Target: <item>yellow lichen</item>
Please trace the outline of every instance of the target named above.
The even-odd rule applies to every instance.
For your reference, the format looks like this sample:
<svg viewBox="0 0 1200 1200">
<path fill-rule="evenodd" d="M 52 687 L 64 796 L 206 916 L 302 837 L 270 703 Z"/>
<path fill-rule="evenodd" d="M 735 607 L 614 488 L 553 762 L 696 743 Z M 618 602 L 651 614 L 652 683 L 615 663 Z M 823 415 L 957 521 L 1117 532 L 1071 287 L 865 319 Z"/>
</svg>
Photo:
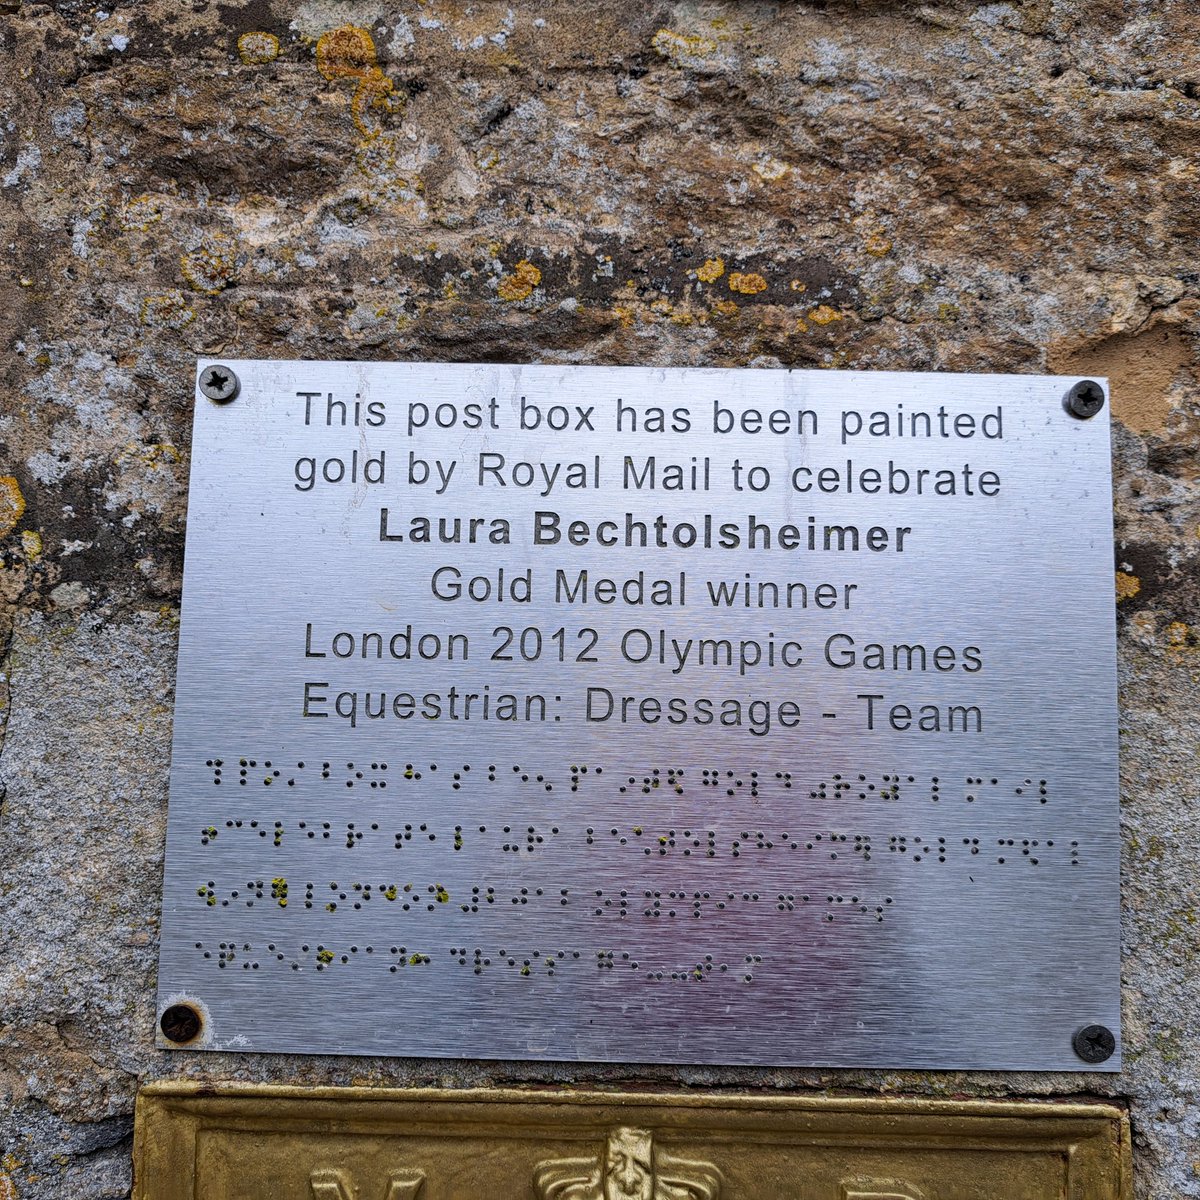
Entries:
<svg viewBox="0 0 1200 1200">
<path fill-rule="evenodd" d="M 116 215 L 115 224 L 123 231 L 144 232 L 151 225 L 162 220 L 163 212 L 161 199 L 148 193 L 144 193 L 131 199 L 123 205 Z"/>
<path fill-rule="evenodd" d="M 827 305 L 820 305 L 808 313 L 808 319 L 817 325 L 824 326 L 844 319 L 844 314 Z"/>
<path fill-rule="evenodd" d="M 807 285 L 799 280 L 791 280 L 789 286 L 793 292 L 802 293 L 807 291 Z"/>
<path fill-rule="evenodd" d="M 880 258 L 886 256 L 892 248 L 892 243 L 886 236 L 882 229 L 875 229 L 864 240 L 863 246 L 866 252 L 871 256 Z"/>
<path fill-rule="evenodd" d="M 280 44 L 277 37 L 267 32 L 256 31 L 243 34 L 238 38 L 237 46 L 240 59 L 245 65 L 260 65 L 272 62 L 280 55 Z"/>
<path fill-rule="evenodd" d="M 715 41 L 698 35 L 686 35 L 661 27 L 652 37 L 652 45 L 659 54 L 672 60 L 688 57 L 705 57 L 714 53 L 718 47 Z"/>
<path fill-rule="evenodd" d="M 6 536 L 15 529 L 26 509 L 26 502 L 16 478 L 10 475 L 0 476 L 0 537 Z"/>
<path fill-rule="evenodd" d="M 403 97 L 394 95 L 394 85 L 378 66 L 376 48 L 371 33 L 365 28 L 347 25 L 326 32 L 319 38 L 316 49 L 317 66 L 323 77 L 332 82 L 343 78 L 357 81 L 351 107 L 354 123 L 365 138 L 377 137 L 382 130 L 367 123 L 367 113 L 371 108 L 394 112 L 403 107 Z"/>
<path fill-rule="evenodd" d="M 237 258 L 236 247 L 231 239 L 221 234 L 206 234 L 198 246 L 182 255 L 180 259 L 180 266 L 183 276 L 192 288 L 205 294 L 217 295 L 237 279 Z"/>
<path fill-rule="evenodd" d="M 512 302 L 524 300 L 529 297 L 535 287 L 540 283 L 542 276 L 540 269 L 525 259 L 516 264 L 511 275 L 505 277 L 498 286 L 498 293 L 501 299 Z"/>
<path fill-rule="evenodd" d="M 0 1173 L 0 1200 L 18 1200 L 18 1195 L 15 1184 L 7 1173 Z"/>
<path fill-rule="evenodd" d="M 706 283 L 714 282 L 724 274 L 725 266 L 723 259 L 719 258 L 709 259 L 696 271 L 696 276 L 699 281 Z"/>
<path fill-rule="evenodd" d="M 180 450 L 171 442 L 141 443 L 131 442 L 126 444 L 117 457 L 117 463 L 124 463 L 132 459 L 149 468 L 178 464 L 181 460 Z"/>
<path fill-rule="evenodd" d="M 324 32 L 318 40 L 316 54 L 317 66 L 324 78 L 331 81 L 342 78 L 353 78 L 382 84 L 382 74 L 377 62 L 377 53 L 372 34 L 365 28 L 348 25 Z"/>
<path fill-rule="evenodd" d="M 22 533 L 22 548 L 26 557 L 31 560 L 39 559 L 43 551 L 43 542 L 39 532 L 27 530 Z"/>
<path fill-rule="evenodd" d="M 141 324 L 148 326 L 158 326 L 174 330 L 182 329 L 195 319 L 195 311 L 188 304 L 182 292 L 175 292 L 149 296 L 143 301 L 140 316 Z"/>
<path fill-rule="evenodd" d="M 1174 621 L 1169 624 L 1166 629 L 1167 642 L 1170 649 L 1176 652 L 1188 651 L 1193 652 L 1200 646 L 1200 637 L 1183 621 Z"/>
<path fill-rule="evenodd" d="M 1116 582 L 1116 598 L 1118 603 L 1124 600 L 1130 599 L 1138 594 L 1141 589 L 1140 579 L 1134 575 L 1123 571 L 1117 571 L 1115 576 Z"/>
<path fill-rule="evenodd" d="M 737 304 L 730 300 L 719 300 L 713 303 L 713 309 L 720 315 L 729 317 L 734 316 L 739 312 L 739 308 Z"/>
<path fill-rule="evenodd" d="M 731 290 L 740 294 L 753 295 L 765 291 L 768 286 L 766 279 L 759 273 L 746 273 L 734 272 L 729 275 L 728 285 Z"/>
</svg>

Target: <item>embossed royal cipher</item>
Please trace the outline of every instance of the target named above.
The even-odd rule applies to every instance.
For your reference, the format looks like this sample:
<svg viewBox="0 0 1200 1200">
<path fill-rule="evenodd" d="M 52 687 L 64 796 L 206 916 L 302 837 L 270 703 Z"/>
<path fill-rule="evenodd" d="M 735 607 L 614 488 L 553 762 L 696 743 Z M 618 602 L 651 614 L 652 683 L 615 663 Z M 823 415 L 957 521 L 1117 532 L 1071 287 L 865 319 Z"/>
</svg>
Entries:
<svg viewBox="0 0 1200 1200">
<path fill-rule="evenodd" d="M 197 384 L 173 751 L 158 1012 L 161 1045 L 195 1049 L 543 1059 L 984 1069 L 1119 1069 L 1116 721 L 1109 419 L 1103 382 L 1048 377 L 539 366 L 232 361 L 201 364 Z M 592 1194 L 606 1170 L 677 1171 L 633 1128 L 594 1162 L 547 1163 L 544 1194 Z"/>
</svg>

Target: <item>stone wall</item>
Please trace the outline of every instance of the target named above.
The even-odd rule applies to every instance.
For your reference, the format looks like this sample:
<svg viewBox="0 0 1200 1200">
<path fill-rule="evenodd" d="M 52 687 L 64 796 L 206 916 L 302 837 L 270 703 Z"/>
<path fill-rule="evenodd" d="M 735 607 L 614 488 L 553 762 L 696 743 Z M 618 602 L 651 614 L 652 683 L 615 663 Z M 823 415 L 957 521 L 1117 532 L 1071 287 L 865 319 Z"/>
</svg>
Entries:
<svg viewBox="0 0 1200 1200">
<path fill-rule="evenodd" d="M 203 356 L 415 359 L 1105 374 L 1112 378 L 1123 751 L 1125 1058 L 1122 1076 L 643 1068 L 637 1078 L 678 1083 L 935 1095 L 1112 1095 L 1130 1102 L 1140 1200 L 1200 1196 L 1200 1007 L 1192 974 L 1200 942 L 1194 847 L 1200 827 L 1195 700 L 1200 669 L 1200 400 L 1194 360 L 1200 306 L 1199 11 L 1187 0 L 1088 0 L 630 3 L 342 0 L 27 4 L 0 2 L 0 218 L 3 379 L 0 395 L 0 932 L 0 1199 L 125 1197 L 138 1082 L 164 1077 L 419 1084 L 631 1079 L 630 1067 L 168 1054 L 153 1047 L 156 940 L 195 357 Z"/>
</svg>

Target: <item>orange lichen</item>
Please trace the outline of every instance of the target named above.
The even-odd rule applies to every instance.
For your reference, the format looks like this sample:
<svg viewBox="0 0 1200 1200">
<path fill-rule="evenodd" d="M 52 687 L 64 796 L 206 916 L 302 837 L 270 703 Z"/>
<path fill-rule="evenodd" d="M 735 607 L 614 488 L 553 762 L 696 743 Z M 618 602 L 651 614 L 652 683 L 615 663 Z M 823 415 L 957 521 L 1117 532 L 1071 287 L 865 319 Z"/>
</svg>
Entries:
<svg viewBox="0 0 1200 1200">
<path fill-rule="evenodd" d="M 731 290 L 742 294 L 751 295 L 757 294 L 766 290 L 768 286 L 766 279 L 761 274 L 733 272 L 729 275 L 728 285 Z"/>
<path fill-rule="evenodd" d="M 739 307 L 735 302 L 728 300 L 719 300 L 713 303 L 713 310 L 720 315 L 729 317 L 734 316 L 739 312 Z"/>
<path fill-rule="evenodd" d="M 11 475 L 0 476 L 0 537 L 6 536 L 15 529 L 26 509 L 26 502 L 16 478 Z"/>
<path fill-rule="evenodd" d="M 876 229 L 869 234 L 864 241 L 863 246 L 866 252 L 873 257 L 884 257 L 891 251 L 892 244 L 882 229 Z"/>
<path fill-rule="evenodd" d="M 505 301 L 520 301 L 529 297 L 534 289 L 541 281 L 542 273 L 538 267 L 526 260 L 521 260 L 516 265 L 511 275 L 505 277 L 498 286 L 498 295 Z"/>
<path fill-rule="evenodd" d="M 256 31 L 242 34 L 238 39 L 237 46 L 240 59 L 245 65 L 260 65 L 272 62 L 280 55 L 280 43 L 276 36 L 266 32 Z"/>
<path fill-rule="evenodd" d="M 353 78 L 379 85 L 388 84 L 377 64 L 377 52 L 371 33 L 364 28 L 347 25 L 323 33 L 317 42 L 316 57 L 318 69 L 326 79 L 331 81 L 341 78 Z"/>
<path fill-rule="evenodd" d="M 351 105 L 354 123 L 364 137 L 373 138 L 381 132 L 380 127 L 372 128 L 366 121 L 368 110 L 373 108 L 395 111 L 403 106 L 403 97 L 393 96 L 394 86 L 378 65 L 376 47 L 370 32 L 364 28 L 348 25 L 327 32 L 318 39 L 316 51 L 317 66 L 323 77 L 332 82 L 343 78 L 358 81 Z"/>
<path fill-rule="evenodd" d="M 1135 575 L 1122 571 L 1116 571 L 1116 598 L 1118 603 L 1136 596 L 1141 590 L 1140 580 Z"/>
<path fill-rule="evenodd" d="M 844 319 L 844 314 L 827 305 L 820 305 L 808 313 L 808 319 L 817 325 L 824 326 Z"/>
<path fill-rule="evenodd" d="M 707 259 L 702 266 L 696 270 L 696 276 L 699 281 L 706 283 L 714 282 L 724 274 L 725 264 L 722 258 Z"/>
</svg>

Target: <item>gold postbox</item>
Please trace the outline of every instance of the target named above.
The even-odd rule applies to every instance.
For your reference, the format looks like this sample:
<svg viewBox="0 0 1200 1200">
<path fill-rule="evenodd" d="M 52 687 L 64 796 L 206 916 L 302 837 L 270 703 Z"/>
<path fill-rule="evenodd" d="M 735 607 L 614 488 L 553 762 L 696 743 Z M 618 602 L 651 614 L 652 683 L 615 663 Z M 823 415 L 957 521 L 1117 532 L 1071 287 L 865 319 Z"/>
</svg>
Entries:
<svg viewBox="0 0 1200 1200">
<path fill-rule="evenodd" d="M 1129 1129 L 1125 1111 L 1107 1104 L 837 1098 L 736 1093 L 678 1094 L 635 1091 L 486 1089 L 460 1091 L 290 1087 L 159 1083 L 138 1096 L 134 1200 L 632 1200 L 1132 1200 Z"/>
</svg>

